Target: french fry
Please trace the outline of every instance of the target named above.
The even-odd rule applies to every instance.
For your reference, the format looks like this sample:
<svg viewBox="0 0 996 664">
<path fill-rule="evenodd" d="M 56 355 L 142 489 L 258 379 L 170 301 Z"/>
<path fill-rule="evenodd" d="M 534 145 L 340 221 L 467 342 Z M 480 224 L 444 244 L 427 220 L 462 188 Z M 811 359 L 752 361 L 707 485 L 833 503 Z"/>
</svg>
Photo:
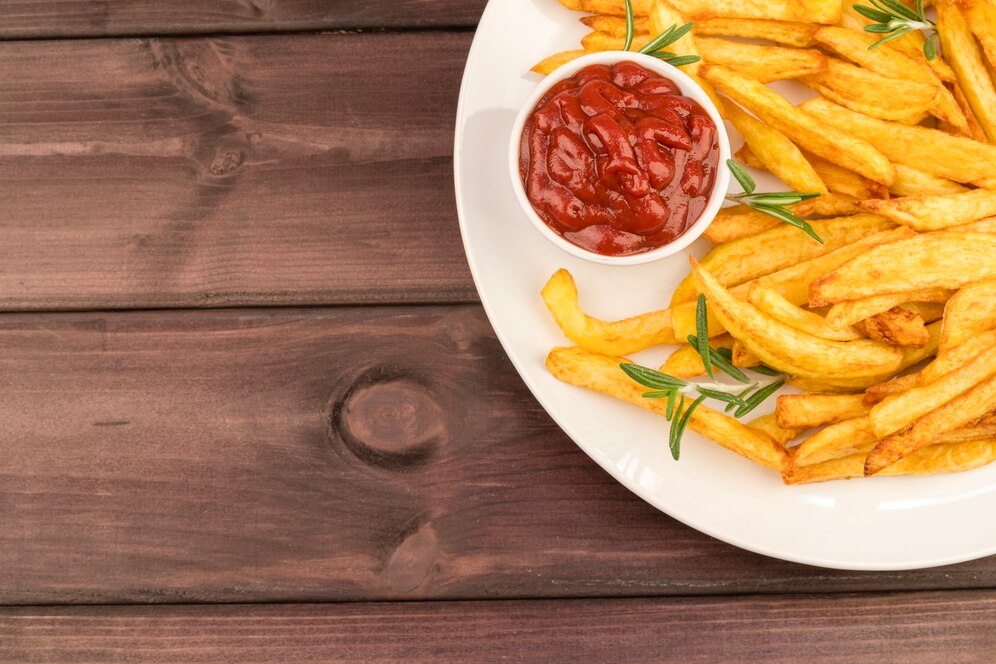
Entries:
<svg viewBox="0 0 996 664">
<path fill-rule="evenodd" d="M 619 37 L 598 31 L 594 31 L 584 36 L 581 40 L 581 45 L 585 51 L 592 52 L 596 52 L 612 50 L 622 50 L 625 43 L 625 37 Z M 652 36 L 647 32 L 634 34 L 633 41 L 630 48 L 631 51 L 638 51 L 651 41 Z"/>
<path fill-rule="evenodd" d="M 776 403 L 775 415 L 778 425 L 785 428 L 803 429 L 825 425 L 868 415 L 869 407 L 863 402 L 863 394 L 838 394 L 805 393 L 778 396 Z"/>
<path fill-rule="evenodd" d="M 753 354 L 764 363 L 783 372 L 802 377 L 820 378 L 833 376 L 848 377 L 874 376 L 898 370 L 902 359 L 902 353 L 888 346 L 867 340 L 844 342 L 828 341 L 796 330 L 765 314 L 752 305 L 738 300 L 692 258 L 693 271 L 699 288 L 706 297 L 722 325 Z"/>
<path fill-rule="evenodd" d="M 576 348 L 555 348 L 547 355 L 546 368 L 559 380 L 618 398 L 662 416 L 666 414 L 666 400 L 649 399 L 642 396 L 646 390 L 623 373 L 619 365 L 627 360 L 623 358 L 599 354 Z M 691 430 L 756 463 L 780 471 L 791 462 L 788 453 L 769 436 L 715 410 L 700 405 L 692 414 L 688 425 Z"/>
<path fill-rule="evenodd" d="M 658 35 L 664 32 L 673 26 L 682 26 L 689 22 L 685 14 L 667 0 L 653 0 L 649 13 L 648 20 L 651 34 Z M 682 70 L 698 84 L 714 103 L 717 109 L 723 110 L 722 102 L 711 84 L 702 78 L 701 73 L 702 62 L 700 60 L 684 66 Z M 680 56 L 701 56 L 692 33 L 690 32 L 668 46 L 668 50 Z"/>
<path fill-rule="evenodd" d="M 799 149 L 785 135 L 747 114 L 731 102 L 724 102 L 724 115 L 734 126 L 751 148 L 754 155 L 764 164 L 765 168 L 788 185 L 792 190 L 802 192 L 828 193 L 828 189 Z"/>
<path fill-rule="evenodd" d="M 627 30 L 626 27 L 626 19 L 622 16 L 598 15 L 580 17 L 579 21 L 594 31 L 606 33 L 612 36 L 625 38 Z M 649 25 L 647 17 L 634 17 L 634 29 L 636 33 L 649 33 Z"/>
<path fill-rule="evenodd" d="M 959 86 L 986 136 L 990 142 L 996 142 L 996 90 L 980 51 L 967 22 L 957 7 L 945 1 L 937 6 L 937 30 L 943 51 L 958 77 Z"/>
<path fill-rule="evenodd" d="M 706 373 L 701 354 L 689 344 L 684 343 L 671 353 L 660 368 L 660 372 L 682 379 L 701 376 Z M 730 335 L 723 334 L 710 339 L 710 346 L 715 349 L 722 348 L 732 349 L 734 341 Z"/>
<path fill-rule="evenodd" d="M 909 196 L 887 200 L 863 200 L 858 203 L 863 208 L 918 231 L 938 230 L 956 225 L 968 223 L 996 214 L 996 190 L 977 189 L 951 194 Z"/>
<path fill-rule="evenodd" d="M 986 465 L 996 459 L 996 438 L 988 437 L 978 440 L 928 446 L 918 451 L 881 471 L 877 475 L 924 475 L 967 471 Z M 866 454 L 861 453 L 807 466 L 788 466 L 782 476 L 786 484 L 799 484 L 841 479 L 846 479 L 864 476 Z"/>
<path fill-rule="evenodd" d="M 597 352 L 616 355 L 628 354 L 654 345 L 676 343 L 669 310 L 652 312 L 613 322 L 603 321 L 589 316 L 582 311 L 578 303 L 578 292 L 572 276 L 566 270 L 560 269 L 552 276 L 542 290 L 542 298 L 566 337 L 581 347 Z"/>
<path fill-rule="evenodd" d="M 959 345 L 978 335 L 996 328 L 996 280 L 985 280 L 965 286 L 949 299 L 945 308 L 940 343 L 940 349 L 942 353 Z"/>
<path fill-rule="evenodd" d="M 910 126 L 879 120 L 856 113 L 823 98 L 816 98 L 802 103 L 799 108 L 812 118 L 820 123 L 854 135 L 873 145 L 894 162 L 903 164 L 940 177 L 960 182 L 974 183 L 991 188 L 996 187 L 996 177 L 993 172 L 996 167 L 996 146 L 985 144 L 963 137 L 950 135 L 937 130 L 916 126 Z"/>
<path fill-rule="evenodd" d="M 948 301 L 955 291 L 951 289 L 932 288 L 873 296 L 839 303 L 832 306 L 826 317 L 827 323 L 834 327 L 846 327 L 903 304 L 910 302 L 932 302 L 943 303 Z"/>
<path fill-rule="evenodd" d="M 888 188 L 856 173 L 815 155 L 808 153 L 803 154 L 830 191 L 839 194 L 843 194 L 858 200 L 888 197 Z"/>
<path fill-rule="evenodd" d="M 811 465 L 833 459 L 863 452 L 867 454 L 876 444 L 877 440 L 871 426 L 870 420 L 866 415 L 857 418 L 840 421 L 829 425 L 802 441 L 796 449 L 793 456 L 794 463 L 801 466 Z"/>
<path fill-rule="evenodd" d="M 905 80 L 931 85 L 936 89 L 938 96 L 936 104 L 931 110 L 932 114 L 962 130 L 966 129 L 967 121 L 953 96 L 943 85 L 931 69 L 925 65 L 905 55 L 888 44 L 869 50 L 870 46 L 880 38 L 875 34 L 836 27 L 824 27 L 817 31 L 815 38 L 818 42 L 831 49 L 840 55 L 880 75 L 900 80 Z M 895 101 L 905 106 L 906 100 L 901 98 Z"/>
<path fill-rule="evenodd" d="M 909 426 L 882 439 L 869 454 L 865 463 L 865 475 L 873 475 L 903 458 L 929 445 L 946 433 L 958 429 L 971 423 L 996 407 L 996 375 L 987 378 L 953 400 L 917 419 Z M 996 363 L 992 371 L 996 373 Z"/>
<path fill-rule="evenodd" d="M 988 142 L 985 132 L 961 86 L 957 81 L 952 86 L 952 93 L 959 107 L 966 118 L 967 128 L 961 131 L 942 121 L 938 121 L 938 128 L 950 133 L 956 134 L 960 133 L 976 141 L 984 143 Z"/>
<path fill-rule="evenodd" d="M 996 237 L 989 234 L 944 232 L 923 235 L 876 247 L 850 261 L 814 282 L 810 289 L 809 303 L 812 308 L 880 294 L 907 292 L 913 290 L 940 288 L 956 289 L 974 281 L 996 277 Z"/>
<path fill-rule="evenodd" d="M 573 11 L 580 11 L 593 14 L 600 14 L 624 17 L 626 14 L 624 0 L 559 0 L 564 7 Z M 635 18 L 649 15 L 652 0 L 632 0 L 632 7 Z"/>
<path fill-rule="evenodd" d="M 917 386 L 925 386 L 972 362 L 990 347 L 996 345 L 996 330 L 987 330 L 957 345 L 942 352 L 929 364 L 916 374 L 917 378 Z"/>
<path fill-rule="evenodd" d="M 532 67 L 531 71 L 538 73 L 545 76 L 551 73 L 559 67 L 588 53 L 588 51 L 582 50 L 569 50 L 553 54 L 543 59 Z"/>
<path fill-rule="evenodd" d="M 945 231 L 958 232 L 983 233 L 996 233 L 996 216 L 965 224 L 945 229 Z"/>
<path fill-rule="evenodd" d="M 892 223 L 877 215 L 864 214 L 837 218 L 811 221 L 812 227 L 823 240 L 822 245 L 792 226 L 784 224 L 766 231 L 714 247 L 702 260 L 701 264 L 711 272 L 723 286 L 734 286 L 791 266 L 851 244 L 857 240 L 894 227 Z M 689 275 L 675 289 L 670 302 L 671 306 L 694 300 L 698 295 L 693 277 Z"/>
<path fill-rule="evenodd" d="M 816 72 L 800 79 L 803 84 L 830 99 L 854 111 L 877 118 L 908 124 L 918 124 L 938 102 L 940 90 L 935 84 L 893 78 L 828 57 L 824 72 Z"/>
<path fill-rule="evenodd" d="M 996 372 L 996 346 L 990 346 L 978 356 L 978 360 L 954 370 L 927 385 L 919 386 L 908 391 L 888 398 L 873 406 L 869 414 L 875 435 L 880 439 L 898 431 L 932 411 L 950 402 L 960 395 L 986 380 Z"/>
<path fill-rule="evenodd" d="M 737 42 L 725 39 L 712 37 L 695 37 L 695 43 L 707 63 L 727 66 L 764 83 L 780 80 L 796 79 L 808 75 L 819 74 L 827 69 L 827 57 L 815 49 L 802 49 Z"/>
<path fill-rule="evenodd" d="M 832 192 L 816 198 L 807 200 L 790 207 L 794 214 L 801 217 L 816 216 L 842 216 L 854 214 L 861 212 L 854 197 Z"/>
<path fill-rule="evenodd" d="M 726 18 L 721 17 L 703 18 L 695 17 L 695 32 L 700 35 L 735 37 L 764 40 L 799 48 L 810 46 L 814 43 L 813 37 L 819 25 L 811 23 L 760 19 Z"/>
<path fill-rule="evenodd" d="M 902 164 L 894 164 L 896 176 L 890 189 L 891 193 L 901 196 L 950 194 L 968 191 L 964 186 L 950 180 L 936 176 Z M 858 197 L 862 198 L 872 198 L 870 197 Z M 877 198 L 884 198 L 882 195 Z"/>
<path fill-rule="evenodd" d="M 785 299 L 779 292 L 755 282 L 751 287 L 748 293 L 747 301 L 774 318 L 794 328 L 820 338 L 836 341 L 850 341 L 860 339 L 863 335 L 857 330 L 852 327 L 838 328 L 828 325 L 824 317 L 809 311 L 804 310 Z"/>
<path fill-rule="evenodd" d="M 755 367 L 762 362 L 752 353 L 738 340 L 734 340 L 732 347 L 732 362 L 735 367 L 746 368 Z"/>
<path fill-rule="evenodd" d="M 701 75 L 732 99 L 774 128 L 785 134 L 800 147 L 882 184 L 890 185 L 894 178 L 894 170 L 888 159 L 869 143 L 818 122 L 792 105 L 784 98 L 758 81 L 742 75 L 728 68 L 716 65 L 706 65 L 700 68 Z"/>
<path fill-rule="evenodd" d="M 889 397 L 909 391 L 918 385 L 919 377 L 915 373 L 893 379 L 868 387 L 865 392 L 863 398 L 863 402 L 869 407 L 880 402 Z"/>
<path fill-rule="evenodd" d="M 855 327 L 871 339 L 895 346 L 914 348 L 921 348 L 929 342 L 930 336 L 922 317 L 916 313 L 900 307 L 895 307 L 887 311 L 878 314 L 855 324 Z"/>
<path fill-rule="evenodd" d="M 835 24 L 840 20 L 841 6 L 840 0 L 683 0 L 682 10 L 694 17 L 719 17 L 780 20 L 785 21 L 814 22 L 824 24 Z"/>
<path fill-rule="evenodd" d="M 906 302 L 898 307 L 919 316 L 924 322 L 928 324 L 942 319 L 944 312 L 944 303 L 914 302 Z"/>
<path fill-rule="evenodd" d="M 783 428 L 777 424 L 774 414 L 763 415 L 751 421 L 748 426 L 751 428 L 764 433 L 773 439 L 778 445 L 786 446 L 801 434 L 801 429 Z"/>
<path fill-rule="evenodd" d="M 980 42 L 991 69 L 996 70 L 996 5 L 986 0 L 956 0 L 952 3 L 962 11 L 972 31 Z"/>
<path fill-rule="evenodd" d="M 714 244 L 720 244 L 765 231 L 778 226 L 783 222 L 743 205 L 722 208 L 703 235 Z M 814 199 L 810 199 L 789 207 L 792 212 L 802 218 L 817 215 L 832 217 L 855 214 L 861 211 L 854 198 L 840 195 L 826 194 Z"/>
</svg>

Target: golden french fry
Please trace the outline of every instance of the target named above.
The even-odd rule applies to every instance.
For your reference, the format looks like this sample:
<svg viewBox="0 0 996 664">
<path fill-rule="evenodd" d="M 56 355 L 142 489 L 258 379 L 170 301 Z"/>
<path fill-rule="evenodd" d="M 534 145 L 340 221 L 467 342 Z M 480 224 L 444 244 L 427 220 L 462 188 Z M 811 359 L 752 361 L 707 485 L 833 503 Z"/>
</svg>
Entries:
<svg viewBox="0 0 996 664">
<path fill-rule="evenodd" d="M 678 10 L 669 0 L 653 0 L 649 13 L 648 19 L 651 35 L 659 35 L 673 26 L 682 26 L 689 22 L 684 12 Z M 702 64 L 701 60 L 682 67 L 682 71 L 689 75 L 706 93 L 714 103 L 717 109 L 723 110 L 722 102 L 709 82 L 703 79 L 700 71 Z M 681 56 L 701 56 L 692 33 L 690 32 L 668 46 L 667 50 Z"/>
<path fill-rule="evenodd" d="M 916 387 L 908 391 L 888 398 L 873 406 L 869 414 L 875 434 L 880 440 L 898 431 L 932 411 L 946 404 L 992 376 L 996 371 L 996 346 L 991 346 L 978 355 L 978 360 L 956 369 L 926 385 Z"/>
<path fill-rule="evenodd" d="M 929 342 L 930 336 L 923 319 L 919 314 L 900 307 L 895 307 L 887 311 L 878 314 L 855 324 L 855 327 L 871 339 L 895 346 L 914 348 L 921 348 Z"/>
<path fill-rule="evenodd" d="M 765 231 L 778 226 L 783 222 L 743 205 L 738 205 L 721 209 L 703 235 L 714 244 L 720 244 Z M 804 201 L 790 207 L 793 213 L 802 218 L 816 215 L 832 217 L 856 214 L 861 211 L 854 198 L 842 195 L 824 194 L 817 198 Z"/>
<path fill-rule="evenodd" d="M 972 31 L 980 42 L 987 58 L 990 68 L 996 71 L 996 5 L 987 0 L 957 0 L 953 3 L 962 11 Z"/>
<path fill-rule="evenodd" d="M 944 434 L 967 425 L 982 417 L 996 406 L 996 375 L 991 375 L 988 379 L 984 380 L 962 394 L 957 398 L 918 418 L 909 426 L 882 439 L 869 454 L 865 463 L 865 475 L 872 475 L 932 443 Z M 996 356 L 994 354 L 993 374 L 996 374 Z"/>
<path fill-rule="evenodd" d="M 744 368 L 756 367 L 762 362 L 752 353 L 738 340 L 734 340 L 732 347 L 732 362 L 734 366 Z"/>
<path fill-rule="evenodd" d="M 946 231 L 961 232 L 984 233 L 996 233 L 996 216 L 965 224 L 945 229 Z"/>
<path fill-rule="evenodd" d="M 615 37 L 625 37 L 627 31 L 626 26 L 626 19 L 622 16 L 598 15 L 580 17 L 579 21 L 594 31 L 606 33 Z M 634 17 L 634 28 L 636 33 L 649 33 L 649 24 L 646 17 Z"/>
<path fill-rule="evenodd" d="M 823 72 L 827 67 L 827 57 L 815 49 L 802 49 L 753 44 L 712 37 L 695 37 L 695 43 L 707 63 L 727 66 L 764 83 L 769 83 L 774 81 L 794 79 Z"/>
<path fill-rule="evenodd" d="M 873 72 L 886 77 L 931 85 L 936 89 L 938 96 L 936 104 L 931 110 L 932 114 L 962 130 L 966 127 L 966 119 L 954 98 L 928 66 L 908 57 L 888 44 L 869 50 L 870 46 L 879 39 L 879 35 L 836 27 L 824 27 L 817 31 L 815 38 L 818 42 Z M 905 104 L 905 98 L 900 103 Z"/>
<path fill-rule="evenodd" d="M 874 341 L 862 340 L 847 342 L 828 341 L 796 330 L 765 314 L 752 305 L 738 300 L 692 257 L 693 269 L 699 288 L 705 295 L 715 315 L 726 329 L 762 362 L 785 373 L 809 378 L 874 376 L 898 370 L 902 359 L 902 352 Z"/>
<path fill-rule="evenodd" d="M 892 223 L 879 216 L 867 214 L 860 214 L 832 219 L 810 221 L 812 227 L 823 240 L 821 244 L 795 227 L 784 224 L 766 231 L 714 247 L 702 260 L 701 264 L 724 286 L 734 286 L 828 253 L 839 248 L 850 245 L 857 240 L 894 227 Z M 698 294 L 693 277 L 689 275 L 678 286 L 672 295 L 671 306 L 694 300 Z"/>
<path fill-rule="evenodd" d="M 801 466 L 810 465 L 849 455 L 863 452 L 867 454 L 877 442 L 868 417 L 862 416 L 857 418 L 840 421 L 829 425 L 802 441 L 796 449 L 793 456 L 794 463 Z"/>
<path fill-rule="evenodd" d="M 700 376 L 706 373 L 702 358 L 698 351 L 689 344 L 684 343 L 671 353 L 660 368 L 660 372 L 682 379 Z M 732 349 L 734 341 L 727 333 L 710 339 L 710 346 L 714 348 L 723 348 Z"/>
<path fill-rule="evenodd" d="M 819 123 L 853 135 L 873 145 L 894 162 L 904 164 L 931 174 L 959 182 L 966 182 L 984 185 L 996 185 L 996 146 L 980 143 L 965 137 L 953 136 L 937 130 L 916 126 L 910 126 L 879 120 L 856 113 L 822 98 L 816 98 L 802 103 L 799 108 Z"/>
<path fill-rule="evenodd" d="M 952 86 L 952 93 L 959 107 L 966 118 L 967 128 L 961 131 L 942 121 L 938 121 L 938 128 L 955 134 L 960 133 L 976 141 L 987 143 L 988 141 L 986 134 L 960 84 L 956 81 Z"/>
<path fill-rule="evenodd" d="M 777 424 L 774 414 L 763 415 L 751 421 L 748 426 L 751 428 L 764 433 L 773 439 L 778 445 L 786 446 L 800 435 L 801 429 L 784 428 Z"/>
<path fill-rule="evenodd" d="M 874 181 L 889 185 L 894 180 L 894 170 L 888 159 L 870 143 L 815 121 L 812 117 L 802 112 L 783 97 L 758 81 L 745 76 L 729 68 L 716 65 L 706 65 L 700 68 L 700 74 L 733 100 L 788 137 L 798 146 L 841 166 L 857 172 Z"/>
<path fill-rule="evenodd" d="M 624 0 L 559 0 L 562 5 L 573 11 L 581 11 L 593 14 L 602 14 L 622 17 L 626 15 Z M 632 0 L 632 8 L 635 17 L 648 16 L 652 0 Z"/>
<path fill-rule="evenodd" d="M 807 200 L 790 207 L 793 213 L 804 218 L 810 216 L 842 216 L 854 214 L 861 212 L 854 197 L 843 194 L 831 192 L 812 199 Z"/>
<path fill-rule="evenodd" d="M 589 316 L 582 311 L 578 303 L 578 292 L 572 276 L 566 270 L 560 269 L 552 276 L 542 290 L 543 300 L 566 337 L 583 348 L 608 354 L 621 355 L 635 352 L 654 345 L 675 343 L 674 331 L 671 322 L 670 312 L 666 310 L 652 312 L 613 322 L 603 321 Z"/>
<path fill-rule="evenodd" d="M 779 426 L 791 429 L 801 429 L 831 424 L 845 420 L 866 416 L 870 407 L 864 404 L 863 394 L 838 394 L 804 393 L 802 394 L 782 395 L 777 398 L 775 416 Z"/>
<path fill-rule="evenodd" d="M 984 331 L 957 345 L 942 352 L 929 364 L 916 374 L 917 378 L 917 386 L 925 386 L 974 361 L 991 346 L 996 345 L 996 329 Z"/>
<path fill-rule="evenodd" d="M 902 38 L 889 42 L 889 46 L 898 50 L 908 57 L 926 66 L 930 67 L 938 78 L 945 83 L 952 83 L 957 79 L 954 73 L 939 53 L 931 60 L 927 60 L 923 49 L 925 41 L 924 33 L 917 31 L 912 31 Z M 863 31 L 872 21 L 855 11 L 851 2 L 843 2 L 842 7 L 842 15 L 840 26 L 852 30 Z M 924 5 L 930 5 L 927 1 Z"/>
<path fill-rule="evenodd" d="M 898 307 L 902 309 L 918 316 L 927 324 L 941 320 L 944 313 L 944 303 L 916 302 L 906 302 Z"/>
<path fill-rule="evenodd" d="M 785 135 L 744 112 L 735 103 L 724 102 L 724 117 L 730 121 L 751 148 L 753 153 L 763 164 L 765 168 L 788 185 L 794 191 L 826 194 L 828 189 L 799 149 Z"/>
<path fill-rule="evenodd" d="M 770 41 L 788 46 L 801 48 L 814 44 L 813 36 L 818 28 L 816 24 L 800 22 L 759 19 L 727 18 L 720 17 L 706 18 L 695 17 L 695 34 L 719 36 L 737 37 Z"/>
<path fill-rule="evenodd" d="M 890 189 L 891 193 L 901 196 L 950 194 L 968 191 L 965 187 L 957 183 L 902 164 L 893 164 L 895 169 L 896 177 Z M 885 198 L 883 195 L 876 198 Z M 873 198 L 871 197 L 858 197 L 862 198 Z"/>
<path fill-rule="evenodd" d="M 984 466 L 996 459 L 996 437 L 986 437 L 979 440 L 933 445 L 920 450 L 881 471 L 878 475 L 920 475 L 961 472 Z M 857 454 L 807 466 L 789 466 L 783 477 L 786 484 L 798 484 L 859 477 L 864 476 L 865 453 Z"/>
<path fill-rule="evenodd" d="M 996 190 L 976 189 L 950 194 L 910 196 L 886 200 L 867 200 L 859 201 L 860 207 L 918 231 L 938 230 L 975 221 L 996 214 Z"/>
<path fill-rule="evenodd" d="M 839 0 L 682 0 L 682 10 L 693 17 L 719 17 L 780 20 L 785 21 L 812 22 L 824 24 L 835 24 L 840 20 L 841 4 Z"/>
<path fill-rule="evenodd" d="M 576 348 L 554 348 L 547 357 L 546 365 L 551 374 L 562 381 L 615 397 L 663 416 L 666 411 L 666 401 L 659 399 L 649 399 L 642 396 L 646 389 L 630 379 L 619 367 L 627 359 L 595 353 Z M 691 415 L 688 426 L 693 431 L 758 464 L 781 471 L 791 461 L 785 449 L 770 437 L 730 417 L 701 405 Z"/>
<path fill-rule="evenodd" d="M 945 1 L 937 6 L 937 30 L 944 54 L 957 75 L 960 88 L 986 136 L 990 142 L 996 142 L 996 90 L 979 48 L 964 17 L 956 6 Z"/>
<path fill-rule="evenodd" d="M 886 198 L 888 194 L 888 188 L 881 184 L 873 181 L 847 169 L 841 167 L 834 163 L 812 154 L 804 153 L 805 157 L 810 163 L 830 191 L 860 200 L 875 198 Z"/>
<path fill-rule="evenodd" d="M 908 124 L 916 124 L 923 120 L 936 105 L 940 96 L 939 88 L 933 84 L 893 78 L 828 57 L 825 70 L 801 78 L 802 83 L 830 99 L 854 111 L 877 118 Z"/>
<path fill-rule="evenodd" d="M 984 279 L 996 278 L 996 237 L 989 234 L 944 232 L 923 235 L 876 247 L 857 257 L 814 282 L 810 289 L 809 305 L 815 307 L 882 294 L 932 288 L 959 288 L 968 283 Z"/>
<path fill-rule="evenodd" d="M 893 379 L 868 387 L 864 394 L 863 403 L 870 407 L 884 400 L 889 397 L 909 391 L 918 385 L 919 377 L 915 373 Z"/>
<path fill-rule="evenodd" d="M 620 37 L 597 31 L 593 31 L 581 39 L 581 45 L 585 51 L 594 52 L 613 50 L 622 50 L 625 43 L 625 37 Z M 650 42 L 651 36 L 649 32 L 635 33 L 630 49 L 632 51 L 637 51 Z"/>
<path fill-rule="evenodd" d="M 810 285 L 817 279 L 874 247 L 914 236 L 914 232 L 904 226 L 862 238 L 850 244 L 823 255 L 764 276 L 756 279 L 761 285 L 774 289 L 793 304 L 800 305 L 807 302 Z M 685 302 L 670 309 L 676 338 L 683 339 L 695 332 L 695 302 Z M 710 310 L 708 315 L 710 336 L 721 334 L 725 330 Z M 731 293 L 737 298 L 746 298 L 749 288 L 746 283 L 729 289 Z M 851 389 L 863 389 L 868 385 L 862 385 Z"/>
<path fill-rule="evenodd" d="M 582 56 L 587 54 L 589 51 L 581 50 L 569 50 L 554 54 L 543 59 L 532 67 L 531 71 L 544 75 L 548 75 L 561 66 Z"/>
<path fill-rule="evenodd" d="M 964 286 L 946 304 L 939 348 L 942 352 L 951 349 L 984 332 L 996 329 L 996 280 L 986 280 Z"/>
<path fill-rule="evenodd" d="M 948 301 L 955 291 L 951 289 L 932 288 L 889 294 L 872 296 L 834 304 L 827 314 L 826 319 L 828 324 L 833 327 L 846 327 L 903 304 L 911 302 L 928 302 L 943 303 Z"/>
<path fill-rule="evenodd" d="M 852 327 L 837 328 L 829 325 L 824 317 L 812 312 L 804 310 L 788 301 L 777 291 L 754 282 L 748 293 L 747 301 L 774 318 L 796 329 L 824 339 L 836 341 L 850 341 L 860 339 L 863 335 L 857 330 Z"/>
</svg>

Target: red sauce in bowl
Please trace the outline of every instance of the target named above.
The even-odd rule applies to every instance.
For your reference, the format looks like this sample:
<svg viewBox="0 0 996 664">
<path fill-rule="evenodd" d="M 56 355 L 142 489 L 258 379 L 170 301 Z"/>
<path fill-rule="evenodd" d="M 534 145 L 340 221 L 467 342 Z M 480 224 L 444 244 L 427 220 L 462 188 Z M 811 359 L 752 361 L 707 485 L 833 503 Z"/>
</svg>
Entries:
<svg viewBox="0 0 996 664">
<path fill-rule="evenodd" d="M 626 61 L 610 65 L 590 65 L 552 87 L 538 102 L 524 126 L 519 149 L 519 170 L 529 202 L 548 226 L 574 244 L 601 255 L 622 256 L 643 253 L 672 242 L 697 220 L 708 203 L 719 158 L 718 131 L 708 113 L 695 101 L 681 94 L 677 84 L 635 63 Z"/>
</svg>

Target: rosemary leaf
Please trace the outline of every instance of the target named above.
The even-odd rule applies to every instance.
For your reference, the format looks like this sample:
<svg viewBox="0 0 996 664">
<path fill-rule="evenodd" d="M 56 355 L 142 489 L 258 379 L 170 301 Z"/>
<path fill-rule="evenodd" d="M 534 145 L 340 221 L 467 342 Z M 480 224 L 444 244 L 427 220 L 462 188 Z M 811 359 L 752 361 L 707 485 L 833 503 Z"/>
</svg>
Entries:
<svg viewBox="0 0 996 664">
<path fill-rule="evenodd" d="M 678 460 L 680 455 L 680 445 L 681 439 L 694 411 L 702 402 L 706 397 L 701 395 L 690 404 L 684 411 L 676 422 L 672 423 L 670 447 L 674 460 Z M 682 404 L 685 404 L 683 399 Z"/>
<path fill-rule="evenodd" d="M 779 380 L 759 389 L 746 399 L 745 405 L 738 408 L 734 415 L 735 417 L 739 418 L 749 413 L 781 387 L 784 385 L 784 380 Z"/>
<path fill-rule="evenodd" d="M 657 390 L 665 390 L 673 388 L 679 388 L 688 385 L 687 382 L 669 375 L 639 365 L 628 363 L 623 363 L 619 365 L 625 373 L 636 382 L 643 386 Z"/>
<path fill-rule="evenodd" d="M 622 50 L 629 51 L 632 45 L 635 30 L 634 23 L 634 18 L 631 0 L 624 0 L 626 17 L 626 36 L 624 45 Z"/>
<path fill-rule="evenodd" d="M 696 309 L 696 331 L 697 343 L 695 347 L 702 359 L 705 370 L 712 379 L 715 380 L 715 375 L 713 369 L 713 363 L 710 357 L 710 351 L 708 330 L 706 300 L 704 295 L 700 294 L 698 297 Z"/>
<path fill-rule="evenodd" d="M 727 159 L 727 165 L 731 173 L 748 195 L 753 194 L 756 187 L 756 183 L 750 175 L 739 163 L 732 159 Z"/>
</svg>

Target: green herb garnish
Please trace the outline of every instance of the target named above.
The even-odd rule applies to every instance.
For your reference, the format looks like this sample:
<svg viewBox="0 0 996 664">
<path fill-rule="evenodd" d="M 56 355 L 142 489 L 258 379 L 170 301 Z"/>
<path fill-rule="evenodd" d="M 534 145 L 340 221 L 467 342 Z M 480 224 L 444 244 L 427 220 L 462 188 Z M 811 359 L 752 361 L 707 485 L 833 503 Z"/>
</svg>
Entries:
<svg viewBox="0 0 996 664">
<path fill-rule="evenodd" d="M 871 6 L 852 4 L 854 11 L 875 22 L 864 27 L 867 32 L 887 35 L 869 46 L 869 50 L 899 38 L 915 30 L 930 30 L 934 31 L 927 38 L 923 47 L 925 57 L 930 61 L 936 58 L 938 38 L 935 23 L 925 17 L 923 0 L 917 0 L 915 9 L 910 8 L 898 0 L 869 0 Z"/>
<path fill-rule="evenodd" d="M 677 67 L 697 62 L 702 58 L 694 55 L 679 56 L 675 53 L 663 49 L 677 41 L 693 28 L 694 23 L 688 23 L 680 27 L 673 25 L 652 40 L 637 52 L 652 56 Z M 623 50 L 630 50 L 634 37 L 635 29 L 631 0 L 624 0 L 626 19 L 626 35 Z"/>
<path fill-rule="evenodd" d="M 729 349 L 714 349 L 709 346 L 708 341 L 706 299 L 701 294 L 697 301 L 696 320 L 696 334 L 688 337 L 689 342 L 702 358 L 704 366 L 714 382 L 693 383 L 636 364 L 624 363 L 619 366 L 634 381 L 652 390 L 642 394 L 644 398 L 667 399 L 665 417 L 671 423 L 669 433 L 669 447 L 675 460 L 679 460 L 681 439 L 695 409 L 708 397 L 726 404 L 726 412 L 733 412 L 733 416 L 739 418 L 748 414 L 780 388 L 785 383 L 785 377 L 774 369 L 761 365 L 751 369 L 765 375 L 776 376 L 774 380 L 764 382 L 750 379 L 741 369 L 733 366 Z M 715 382 L 714 368 L 724 372 L 735 380 L 736 384 Z M 695 393 L 699 396 L 686 406 L 686 398 Z"/>
<path fill-rule="evenodd" d="M 733 202 L 742 203 L 757 211 L 800 229 L 822 244 L 824 242 L 809 223 L 803 220 L 791 212 L 787 207 L 803 201 L 818 197 L 820 193 L 775 192 L 755 193 L 756 183 L 744 167 L 732 159 L 727 159 L 727 165 L 732 174 L 744 190 L 742 194 L 727 194 L 726 198 Z"/>
</svg>

